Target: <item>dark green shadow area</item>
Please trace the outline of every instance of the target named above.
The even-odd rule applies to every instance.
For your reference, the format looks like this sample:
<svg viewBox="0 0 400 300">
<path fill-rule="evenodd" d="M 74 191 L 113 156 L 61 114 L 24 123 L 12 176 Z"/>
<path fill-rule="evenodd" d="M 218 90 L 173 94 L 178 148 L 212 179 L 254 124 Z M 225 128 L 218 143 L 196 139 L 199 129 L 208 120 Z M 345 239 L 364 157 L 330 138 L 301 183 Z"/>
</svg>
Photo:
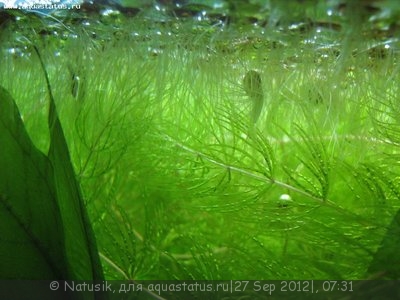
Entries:
<svg viewBox="0 0 400 300">
<path fill-rule="evenodd" d="M 0 167 L 0 239 L 1 243 L 0 252 L 0 279 L 25 279 L 40 280 L 49 279 L 100 280 L 104 278 L 94 238 L 83 202 L 80 189 L 75 177 L 71 163 L 68 150 L 52 97 L 50 101 L 49 124 L 51 143 L 48 156 L 40 152 L 33 144 L 26 131 L 15 102 L 12 97 L 4 88 L 0 87 L 0 138 L 1 144 Z"/>
</svg>

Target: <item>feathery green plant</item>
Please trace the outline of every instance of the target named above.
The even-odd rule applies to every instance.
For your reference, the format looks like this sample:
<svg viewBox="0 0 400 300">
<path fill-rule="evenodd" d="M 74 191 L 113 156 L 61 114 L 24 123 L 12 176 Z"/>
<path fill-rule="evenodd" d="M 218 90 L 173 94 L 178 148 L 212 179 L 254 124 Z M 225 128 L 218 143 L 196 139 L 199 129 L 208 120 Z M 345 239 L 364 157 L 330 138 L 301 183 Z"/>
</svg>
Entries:
<svg viewBox="0 0 400 300">
<path fill-rule="evenodd" d="M 387 62 L 399 59 L 395 53 L 385 58 L 370 60 L 361 54 L 345 60 L 337 59 L 333 51 L 320 57 L 315 44 L 301 45 L 301 58 L 292 54 L 300 50 L 286 36 L 283 48 L 277 47 L 264 36 L 260 52 L 251 45 L 228 52 L 226 45 L 244 37 L 236 32 L 204 31 L 201 35 L 193 34 L 191 24 L 180 24 L 182 35 L 171 35 L 168 27 L 160 31 L 148 24 L 139 24 L 135 20 L 125 28 L 137 28 L 138 34 L 110 44 L 87 43 L 83 37 L 65 47 L 58 56 L 51 56 L 54 45 L 43 47 L 51 81 L 74 166 L 80 182 L 97 240 L 106 278 L 121 279 L 361 279 L 382 271 L 392 278 L 398 276 L 377 258 L 381 241 L 390 239 L 396 230 L 387 230 L 399 208 L 399 171 L 396 162 L 399 143 L 397 97 L 399 68 Z M 46 105 L 30 99 L 41 99 L 40 92 L 32 91 L 32 86 L 44 87 L 36 62 L 28 57 L 13 58 L 7 55 L 0 80 L 18 101 L 27 129 L 36 145 L 41 149 L 48 147 L 45 130 L 41 124 Z M 77 100 L 71 92 L 70 58 L 81 56 L 72 74 L 82 74 L 85 93 Z M 377 68 L 367 73 L 366 59 Z M 249 111 L 254 125 L 249 133 Z M 158 40 L 145 38 L 154 31 Z M 393 251 L 399 247 L 397 242 L 389 246 Z"/>
</svg>

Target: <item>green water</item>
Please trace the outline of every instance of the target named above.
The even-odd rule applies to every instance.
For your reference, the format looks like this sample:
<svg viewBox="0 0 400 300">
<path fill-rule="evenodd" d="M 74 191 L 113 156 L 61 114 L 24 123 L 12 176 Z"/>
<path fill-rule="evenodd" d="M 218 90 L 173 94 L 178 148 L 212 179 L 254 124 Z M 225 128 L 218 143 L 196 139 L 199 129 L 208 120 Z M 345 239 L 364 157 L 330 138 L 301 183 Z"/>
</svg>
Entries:
<svg viewBox="0 0 400 300">
<path fill-rule="evenodd" d="M 255 279 L 399 279 L 399 161 L 399 129 L 399 5 L 394 1 L 356 2 L 346 5 L 339 1 L 254 1 L 186 2 L 180 6 L 166 0 L 164 5 L 125 4 L 125 9 L 94 7 L 71 12 L 53 12 L 51 17 L 19 11 L 2 12 L 0 83 L 16 102 L 25 128 L 36 150 L 47 155 L 52 141 L 47 121 L 49 102 L 45 78 L 33 46 L 38 48 L 46 67 L 76 179 L 81 188 L 82 200 L 90 221 L 83 221 L 84 215 L 62 225 L 65 231 L 82 226 L 92 227 L 105 279 Z M 14 211 L 7 197 L 13 189 L 8 186 L 1 191 L 4 216 Z M 71 275 L 79 265 L 74 254 L 66 255 Z M 46 216 L 35 210 L 33 221 L 20 221 L 22 225 L 34 224 Z M 18 279 L 18 275 L 4 270 L 3 278 Z M 9 160 L 16 159 L 18 153 L 6 153 Z M 20 181 L 19 189 L 34 188 Z M 52 164 L 57 164 L 57 155 L 52 153 Z"/>
</svg>

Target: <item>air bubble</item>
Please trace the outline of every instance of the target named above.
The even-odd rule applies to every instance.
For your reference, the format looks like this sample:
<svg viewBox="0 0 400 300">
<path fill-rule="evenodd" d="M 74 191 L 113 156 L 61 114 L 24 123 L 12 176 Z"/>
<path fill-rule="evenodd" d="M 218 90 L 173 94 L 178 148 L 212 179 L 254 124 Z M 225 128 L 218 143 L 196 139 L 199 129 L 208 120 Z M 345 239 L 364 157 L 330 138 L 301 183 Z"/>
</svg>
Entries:
<svg viewBox="0 0 400 300">
<path fill-rule="evenodd" d="M 279 198 L 278 206 L 282 208 L 288 207 L 289 205 L 292 201 L 292 199 L 290 195 L 286 194 L 282 194 Z"/>
<path fill-rule="evenodd" d="M 292 201 L 292 199 L 290 195 L 286 194 L 282 194 L 279 198 L 280 201 Z"/>
</svg>

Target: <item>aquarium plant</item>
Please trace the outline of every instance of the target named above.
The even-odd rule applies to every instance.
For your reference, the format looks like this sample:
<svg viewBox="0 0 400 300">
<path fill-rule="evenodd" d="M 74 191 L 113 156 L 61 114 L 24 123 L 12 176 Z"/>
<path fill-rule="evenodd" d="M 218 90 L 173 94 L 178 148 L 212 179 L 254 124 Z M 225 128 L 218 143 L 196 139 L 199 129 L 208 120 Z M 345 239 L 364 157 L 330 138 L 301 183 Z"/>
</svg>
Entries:
<svg viewBox="0 0 400 300">
<path fill-rule="evenodd" d="M 394 1 L 372 3 L 377 10 L 372 12 L 365 3 L 346 5 L 338 1 L 294 1 L 286 8 L 278 1 L 184 1 L 184 6 L 164 1 L 149 6 L 130 3 L 125 12 L 115 10 L 60 13 L 49 18 L 26 12 L 11 12 L 2 26 L 2 51 L 0 77 L 0 151 L 1 277 L 9 279 L 192 279 L 398 279 L 400 267 L 398 252 L 400 247 L 399 84 L 400 80 L 398 26 L 399 10 Z"/>
</svg>

